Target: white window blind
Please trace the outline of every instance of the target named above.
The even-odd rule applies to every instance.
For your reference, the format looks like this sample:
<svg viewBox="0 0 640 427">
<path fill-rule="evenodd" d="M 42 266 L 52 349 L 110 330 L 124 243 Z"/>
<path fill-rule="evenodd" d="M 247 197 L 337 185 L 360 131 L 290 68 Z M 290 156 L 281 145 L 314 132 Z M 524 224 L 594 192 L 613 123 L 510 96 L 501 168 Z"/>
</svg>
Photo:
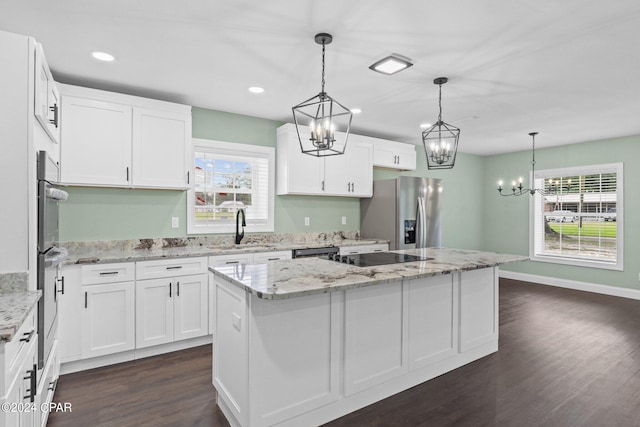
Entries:
<svg viewBox="0 0 640 427">
<path fill-rule="evenodd" d="M 530 255 L 532 260 L 622 270 L 623 231 L 623 164 L 611 164 L 536 171 L 533 181 L 536 188 L 544 188 L 545 195 L 536 193 L 531 201 L 531 236 Z"/>
<path fill-rule="evenodd" d="M 194 181 L 190 189 L 188 200 L 189 206 L 188 233 L 208 233 L 235 232 L 236 216 L 240 209 L 244 209 L 247 224 L 246 231 L 273 231 L 274 163 L 274 148 L 268 147 L 193 139 L 193 171 Z"/>
</svg>

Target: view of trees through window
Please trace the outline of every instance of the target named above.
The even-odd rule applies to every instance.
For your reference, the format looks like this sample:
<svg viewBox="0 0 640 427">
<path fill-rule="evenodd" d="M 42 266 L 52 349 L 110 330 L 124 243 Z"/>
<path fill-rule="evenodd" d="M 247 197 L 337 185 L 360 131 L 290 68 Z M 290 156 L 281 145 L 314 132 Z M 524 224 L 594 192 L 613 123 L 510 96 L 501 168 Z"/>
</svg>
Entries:
<svg viewBox="0 0 640 427">
<path fill-rule="evenodd" d="M 568 172 L 584 172 L 563 174 L 558 171 L 539 171 L 536 175 L 536 188 L 544 188 L 545 195 L 536 194 L 535 201 L 536 217 L 534 235 L 535 255 L 611 263 L 616 263 L 618 255 L 618 231 L 619 225 L 617 207 L 619 198 L 618 173 L 616 169 L 595 167 L 591 172 L 588 167 L 574 168 Z"/>
<path fill-rule="evenodd" d="M 251 214 L 253 181 L 254 177 L 253 163 L 236 159 L 226 159 L 215 156 L 209 153 L 196 153 L 195 160 L 195 180 L 196 208 L 195 212 L 196 220 L 214 221 L 234 219 L 238 209 L 245 209 L 247 215 Z"/>
</svg>

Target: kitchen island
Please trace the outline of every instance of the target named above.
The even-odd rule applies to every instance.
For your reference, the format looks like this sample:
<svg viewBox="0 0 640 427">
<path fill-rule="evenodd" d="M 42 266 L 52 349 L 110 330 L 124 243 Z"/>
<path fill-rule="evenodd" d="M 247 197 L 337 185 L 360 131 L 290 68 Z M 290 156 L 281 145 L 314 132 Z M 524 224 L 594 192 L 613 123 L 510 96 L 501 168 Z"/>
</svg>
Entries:
<svg viewBox="0 0 640 427">
<path fill-rule="evenodd" d="M 498 265 L 529 259 L 522 256 L 443 248 L 429 248 L 399 252 L 432 259 L 428 260 L 367 267 L 360 267 L 318 258 L 299 259 L 255 265 L 209 268 L 214 276 L 213 383 L 217 391 L 217 403 L 231 424 L 241 426 L 298 425 L 319 425 L 433 378 L 498 350 Z"/>
</svg>

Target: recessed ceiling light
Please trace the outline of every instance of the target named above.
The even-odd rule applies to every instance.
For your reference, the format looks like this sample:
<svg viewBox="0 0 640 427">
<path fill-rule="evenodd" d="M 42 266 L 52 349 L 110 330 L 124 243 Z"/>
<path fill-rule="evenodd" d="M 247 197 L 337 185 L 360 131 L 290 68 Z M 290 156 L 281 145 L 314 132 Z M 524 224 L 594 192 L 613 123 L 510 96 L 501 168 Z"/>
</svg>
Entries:
<svg viewBox="0 0 640 427">
<path fill-rule="evenodd" d="M 349 111 L 351 111 L 351 113 L 355 114 L 359 114 L 363 111 L 359 108 L 353 108 Z"/>
<path fill-rule="evenodd" d="M 422 123 L 421 125 L 420 123 L 420 128 L 427 128 L 432 126 L 432 124 L 428 123 Z"/>
<path fill-rule="evenodd" d="M 248 90 L 252 93 L 254 93 L 259 94 L 264 92 L 264 88 L 255 86 L 251 86 L 253 87 L 249 87 Z"/>
<path fill-rule="evenodd" d="M 369 68 L 374 71 L 389 75 L 394 74 L 398 72 L 407 68 L 411 67 L 413 64 L 410 59 L 397 54 L 393 54 L 389 56 L 378 61 L 370 66 Z"/>
<path fill-rule="evenodd" d="M 92 57 L 98 60 L 106 62 L 111 62 L 115 60 L 115 56 L 105 52 L 95 51 L 91 53 Z"/>
</svg>

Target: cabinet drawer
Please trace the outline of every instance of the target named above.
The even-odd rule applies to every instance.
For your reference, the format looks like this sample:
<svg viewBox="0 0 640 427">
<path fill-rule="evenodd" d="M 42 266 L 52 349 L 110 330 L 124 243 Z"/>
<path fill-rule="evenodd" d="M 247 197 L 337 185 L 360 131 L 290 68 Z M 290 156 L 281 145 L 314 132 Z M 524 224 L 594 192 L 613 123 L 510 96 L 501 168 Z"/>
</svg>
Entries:
<svg viewBox="0 0 640 427">
<path fill-rule="evenodd" d="M 379 252 L 384 252 L 388 251 L 388 244 L 370 244 L 368 245 L 361 245 L 344 247 L 340 247 L 340 255 L 344 255 L 357 254 Z"/>
<path fill-rule="evenodd" d="M 12 341 L 5 344 L 5 361 L 6 365 L 3 367 L 5 374 L 3 380 L 10 382 L 22 365 L 29 344 L 37 342 L 37 337 L 36 308 L 34 307 L 28 315 L 24 322 L 17 332 Z M 0 380 L 0 394 L 4 391 L 9 384 L 2 384 Z"/>
<path fill-rule="evenodd" d="M 266 263 L 271 261 L 280 260 L 287 260 L 292 258 L 292 251 L 276 251 L 274 252 L 265 252 L 255 253 L 253 256 L 253 263 L 256 264 Z"/>
<path fill-rule="evenodd" d="M 206 273 L 207 269 L 207 257 L 198 257 L 194 258 L 186 258 L 168 259 L 136 262 L 136 279 L 139 280 L 179 276 L 201 274 Z"/>
<path fill-rule="evenodd" d="M 135 279 L 135 263 L 115 263 L 111 264 L 105 264 L 85 266 L 82 267 L 82 279 L 81 281 L 82 285 L 112 283 L 126 281 L 131 281 Z"/>
<path fill-rule="evenodd" d="M 253 262 L 253 254 L 248 254 L 243 254 L 223 255 L 209 256 L 209 266 L 219 266 L 239 264 L 249 264 Z"/>
</svg>

